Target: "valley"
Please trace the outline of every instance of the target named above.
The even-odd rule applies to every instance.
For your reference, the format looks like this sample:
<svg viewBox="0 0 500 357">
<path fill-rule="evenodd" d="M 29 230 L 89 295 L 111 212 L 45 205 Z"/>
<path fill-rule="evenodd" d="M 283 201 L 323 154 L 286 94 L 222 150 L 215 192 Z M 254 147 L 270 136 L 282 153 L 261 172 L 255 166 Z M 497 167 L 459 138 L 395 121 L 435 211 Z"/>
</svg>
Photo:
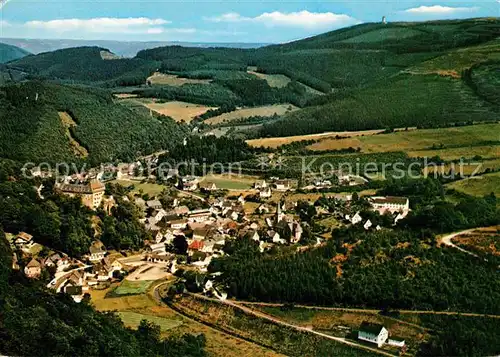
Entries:
<svg viewBox="0 0 500 357">
<path fill-rule="evenodd" d="M 500 214 L 500 18 L 484 17 L 456 20 L 390 21 L 360 23 L 297 40 L 264 46 L 183 46 L 178 44 L 99 41 L 73 48 L 49 39 L 45 45 L 59 48 L 42 53 L 31 40 L 18 43 L 32 46 L 34 54 L 10 45 L 0 44 L 0 301 L 1 354 L 27 356 L 41 351 L 62 356 L 353 356 L 482 356 L 499 354 L 500 310 L 499 240 Z M 172 28 L 170 20 L 139 18 L 132 27 L 150 34 L 204 34 L 203 30 Z M 204 17 L 203 24 L 256 24 L 264 20 L 231 13 L 218 18 Z M 126 20 L 99 19 L 115 29 Z"/>
</svg>

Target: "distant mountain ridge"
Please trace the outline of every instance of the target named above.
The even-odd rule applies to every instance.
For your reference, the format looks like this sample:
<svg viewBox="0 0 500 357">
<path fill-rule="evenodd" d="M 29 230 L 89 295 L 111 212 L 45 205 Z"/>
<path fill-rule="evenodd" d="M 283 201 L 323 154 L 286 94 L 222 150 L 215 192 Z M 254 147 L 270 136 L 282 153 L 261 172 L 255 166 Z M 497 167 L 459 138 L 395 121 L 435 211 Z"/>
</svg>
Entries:
<svg viewBox="0 0 500 357">
<path fill-rule="evenodd" d="M 7 38 L 0 38 L 0 42 L 18 47 L 34 54 L 53 51 L 61 49 L 76 47 L 83 47 L 94 46 L 106 48 L 118 55 L 126 57 L 134 57 L 139 51 L 152 48 L 159 47 L 176 45 L 186 47 L 197 47 L 201 48 L 214 47 L 241 48 L 259 48 L 268 44 L 262 43 L 222 43 L 185 42 L 167 41 L 129 41 L 95 40 L 48 39 L 29 39 Z"/>
<path fill-rule="evenodd" d="M 21 48 L 8 44 L 0 42 L 0 63 L 4 63 L 24 57 L 30 54 L 31 53 Z"/>
</svg>

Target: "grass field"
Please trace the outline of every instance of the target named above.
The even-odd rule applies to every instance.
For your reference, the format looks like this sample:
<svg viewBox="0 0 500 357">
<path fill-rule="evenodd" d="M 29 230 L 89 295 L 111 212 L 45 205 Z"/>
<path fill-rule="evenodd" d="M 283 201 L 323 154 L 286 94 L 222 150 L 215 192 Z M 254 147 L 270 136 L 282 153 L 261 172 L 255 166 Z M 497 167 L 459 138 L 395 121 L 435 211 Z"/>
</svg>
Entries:
<svg viewBox="0 0 500 357">
<path fill-rule="evenodd" d="M 424 171 L 424 174 L 428 173 L 432 178 L 432 174 L 436 171 L 440 174 L 448 174 L 452 168 L 456 173 L 460 173 L 459 169 L 463 169 L 462 170 L 463 175 L 468 176 L 478 173 L 484 173 L 487 169 L 492 170 L 497 170 L 500 166 L 500 159 L 496 159 L 494 160 L 488 160 L 476 162 L 464 162 L 464 164 L 461 168 L 459 163 L 451 163 L 436 167 L 430 166 L 427 167 L 427 171 Z"/>
<path fill-rule="evenodd" d="M 152 110 L 160 114 L 168 116 L 172 118 L 178 122 L 184 121 L 185 122 L 189 122 L 197 116 L 203 114 L 207 111 L 211 109 L 217 109 L 214 107 L 210 107 L 202 105 L 178 101 L 174 101 L 162 103 L 157 103 L 149 101 L 145 101 L 143 105 L 147 108 Z"/>
<path fill-rule="evenodd" d="M 202 181 L 207 181 L 214 182 L 218 189 L 237 190 L 246 190 L 251 188 L 254 183 L 257 179 L 253 177 L 247 176 L 240 176 L 232 175 L 234 176 L 226 175 L 207 175 Z"/>
<path fill-rule="evenodd" d="M 434 73 L 451 76 L 459 79 L 463 70 L 471 68 L 475 64 L 491 61 L 496 61 L 500 60 L 500 40 L 496 40 L 481 45 L 452 51 L 444 55 L 424 62 L 407 70 L 407 72 L 415 74 L 429 74 Z"/>
<path fill-rule="evenodd" d="M 267 74 L 259 73 L 255 71 L 250 70 L 246 72 L 261 79 L 262 79 L 266 80 L 270 87 L 281 88 L 285 87 L 291 82 L 290 78 L 284 75 L 278 74 Z"/>
<path fill-rule="evenodd" d="M 470 195 L 477 196 L 482 196 L 487 195 L 493 192 L 498 196 L 500 193 L 500 172 L 495 172 L 497 173 L 488 174 L 458 181 L 451 183 L 446 185 L 447 188 L 454 189 L 458 191 L 463 192 Z"/>
<path fill-rule="evenodd" d="M 246 118 L 254 116 L 259 116 L 270 117 L 274 115 L 282 115 L 299 109 L 293 105 L 289 104 L 275 104 L 277 105 L 272 105 L 250 108 L 246 108 L 238 109 L 232 112 L 226 113 L 209 119 L 204 122 L 211 125 L 215 124 L 219 124 L 225 122 L 230 122 L 237 119 Z"/>
<path fill-rule="evenodd" d="M 155 196 L 161 193 L 165 190 L 166 186 L 161 185 L 152 183 L 145 183 L 135 182 L 123 180 L 113 180 L 115 181 L 111 181 L 111 183 L 116 183 L 126 187 L 135 186 L 131 193 L 140 193 L 147 194 L 150 196 Z"/>
<path fill-rule="evenodd" d="M 137 328 L 142 320 L 146 320 L 150 322 L 160 326 L 162 332 L 168 331 L 181 325 L 183 321 L 167 319 L 162 317 L 153 316 L 135 312 L 128 311 L 124 311 L 118 313 L 125 325 L 133 328 Z"/>
<path fill-rule="evenodd" d="M 118 311 L 127 326 L 136 327 L 138 322 L 143 318 L 158 324 L 163 327 L 161 333 L 163 338 L 175 335 L 182 335 L 186 333 L 197 334 L 203 333 L 206 338 L 206 345 L 205 349 L 210 356 L 245 357 L 261 356 L 268 357 L 280 357 L 284 356 L 273 351 L 234 337 L 189 319 L 185 318 L 167 306 L 159 306 L 149 294 L 144 294 L 109 298 L 105 297 L 112 288 L 105 290 L 91 290 L 91 300 L 96 309 L 100 311 Z"/>
<path fill-rule="evenodd" d="M 494 142 L 500 143 L 500 124 L 482 124 L 469 126 L 448 128 L 401 131 L 388 134 L 359 136 L 342 139 L 337 139 L 329 137 L 307 147 L 308 149 L 317 151 L 346 149 L 350 147 L 359 148 L 365 153 L 397 151 L 405 151 L 411 156 L 432 156 L 436 155 L 449 160 L 465 157 L 471 157 L 478 155 L 485 157 L 500 157 L 500 151 L 496 145 L 479 145 L 484 142 L 490 144 Z M 440 148 L 442 144 L 442 149 L 430 149 L 434 146 Z"/>
<path fill-rule="evenodd" d="M 151 76 L 146 80 L 150 81 L 152 85 L 162 85 L 177 86 L 181 86 L 185 84 L 205 84 L 210 83 L 210 80 L 191 79 L 185 78 L 181 78 L 176 75 L 164 74 L 157 72 Z"/>
<path fill-rule="evenodd" d="M 146 293 L 148 289 L 151 285 L 153 281 L 135 281 L 123 280 L 121 283 L 113 292 L 114 295 L 135 295 L 142 294 Z"/>
<path fill-rule="evenodd" d="M 277 147 L 295 142 L 309 140 L 317 140 L 330 139 L 338 141 L 334 138 L 338 136 L 343 138 L 349 137 L 368 136 L 378 134 L 383 132 L 383 130 L 368 130 L 364 131 L 355 131 L 333 132 L 329 132 L 318 134 L 302 135 L 296 136 L 278 137 L 262 138 L 250 140 L 246 141 L 250 146 L 257 147 L 264 147 L 277 148 Z M 319 150 L 330 150 L 325 148 Z"/>
</svg>

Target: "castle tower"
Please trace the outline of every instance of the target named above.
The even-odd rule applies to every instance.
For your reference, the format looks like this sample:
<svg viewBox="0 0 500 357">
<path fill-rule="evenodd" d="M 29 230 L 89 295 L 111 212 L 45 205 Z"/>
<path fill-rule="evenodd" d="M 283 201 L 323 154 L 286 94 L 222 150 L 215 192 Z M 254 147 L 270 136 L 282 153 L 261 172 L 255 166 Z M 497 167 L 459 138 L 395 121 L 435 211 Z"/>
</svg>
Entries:
<svg viewBox="0 0 500 357">
<path fill-rule="evenodd" d="M 382 18 L 382 22 L 383 24 L 387 24 L 387 21 L 386 16 L 383 16 Z"/>
</svg>

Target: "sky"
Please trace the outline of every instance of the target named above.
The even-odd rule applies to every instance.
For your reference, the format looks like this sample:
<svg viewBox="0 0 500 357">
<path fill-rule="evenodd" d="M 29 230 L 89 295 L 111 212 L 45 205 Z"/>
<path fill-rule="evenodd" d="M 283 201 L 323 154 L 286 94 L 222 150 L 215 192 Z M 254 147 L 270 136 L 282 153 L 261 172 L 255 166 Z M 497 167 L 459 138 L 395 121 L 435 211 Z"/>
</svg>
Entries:
<svg viewBox="0 0 500 357">
<path fill-rule="evenodd" d="M 443 1 L 419 0 L 332 0 L 328 1 L 306 0 L 286 0 L 282 1 L 256 0 L 138 0 L 0 0 L 0 37 L 29 38 L 140 41 L 240 42 L 255 43 L 275 43 L 286 42 L 361 23 L 381 21 L 383 15 L 390 21 L 419 21 L 479 17 L 500 17 L 500 0 L 465 0 Z"/>
</svg>

